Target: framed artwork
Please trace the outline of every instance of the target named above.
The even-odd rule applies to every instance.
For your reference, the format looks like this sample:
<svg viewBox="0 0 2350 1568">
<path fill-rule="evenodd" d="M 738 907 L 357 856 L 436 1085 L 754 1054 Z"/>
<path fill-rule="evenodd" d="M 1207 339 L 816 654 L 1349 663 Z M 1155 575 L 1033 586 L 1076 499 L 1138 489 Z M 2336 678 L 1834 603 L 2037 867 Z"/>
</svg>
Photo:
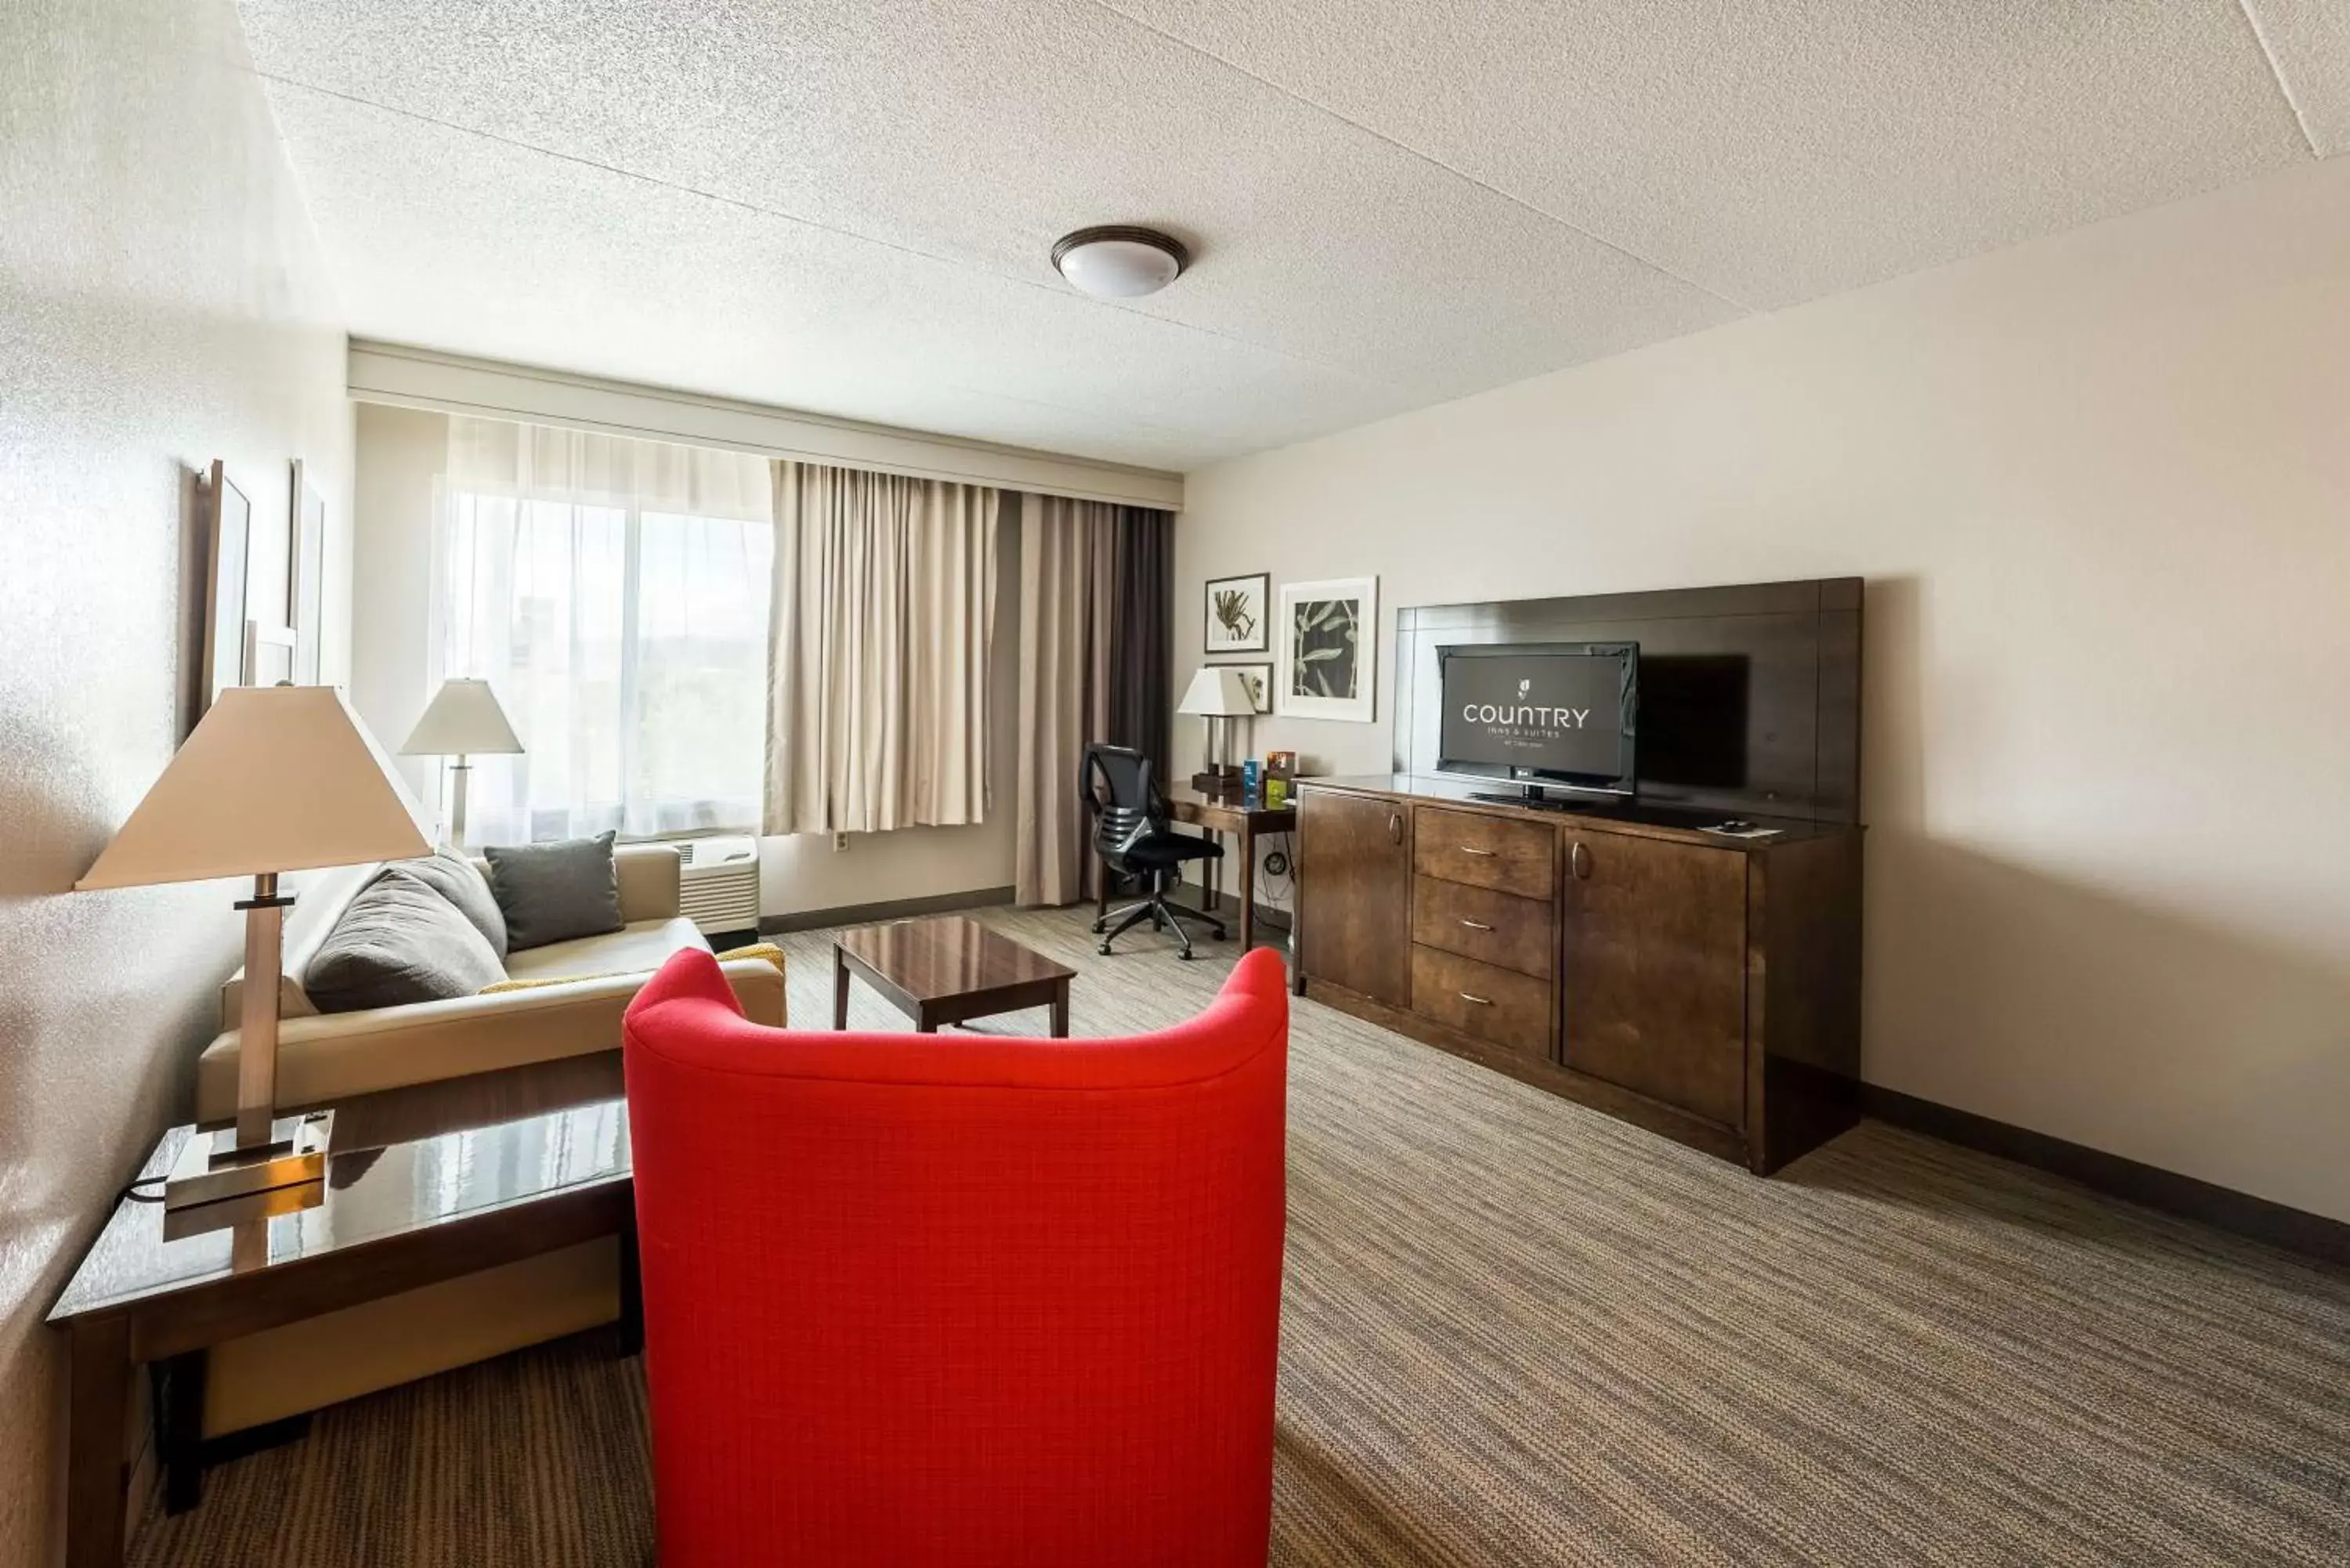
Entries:
<svg viewBox="0 0 2350 1568">
<path fill-rule="evenodd" d="M 320 679 L 325 564 L 326 504 L 322 497 L 307 483 L 304 462 L 298 458 L 293 461 L 291 486 L 291 585 L 290 626 L 296 640 L 292 681 L 303 685 L 317 685 Z"/>
<path fill-rule="evenodd" d="M 1267 612 L 1270 586 L 1269 574 L 1261 574 L 1210 580 L 1205 584 L 1203 650 L 1208 655 L 1245 652 L 1265 652 L 1268 647 L 1269 618 Z"/>
<path fill-rule="evenodd" d="M 1280 647 L 1276 664 L 1275 711 L 1285 716 L 1373 722 L 1377 578 L 1357 577 L 1282 585 L 1279 597 Z"/>
<path fill-rule="evenodd" d="M 298 641 L 293 628 L 268 626 L 258 620 L 247 620 L 244 643 L 242 684 L 254 687 L 295 684 Z"/>
<path fill-rule="evenodd" d="M 1249 691 L 1256 713 L 1263 714 L 1271 712 L 1272 703 L 1274 666 L 1265 662 L 1227 666 L 1242 677 Z"/>
<path fill-rule="evenodd" d="M 207 477 L 208 512 L 208 568 L 203 630 L 203 665 L 198 718 L 223 690 L 244 683 L 252 514 L 250 501 L 227 478 L 223 462 L 213 461 Z"/>
</svg>

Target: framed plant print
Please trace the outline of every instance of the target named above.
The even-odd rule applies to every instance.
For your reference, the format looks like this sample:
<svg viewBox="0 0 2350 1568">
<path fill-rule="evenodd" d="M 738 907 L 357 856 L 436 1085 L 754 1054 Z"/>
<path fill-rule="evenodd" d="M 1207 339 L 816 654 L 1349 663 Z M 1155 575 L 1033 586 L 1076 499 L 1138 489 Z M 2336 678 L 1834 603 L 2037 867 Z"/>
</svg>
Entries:
<svg viewBox="0 0 2350 1568">
<path fill-rule="evenodd" d="M 1227 653 L 1263 652 L 1268 649 L 1269 617 L 1267 612 L 1270 586 L 1269 574 L 1262 574 L 1210 580 L 1205 584 L 1203 651 L 1210 656 Z"/>
<path fill-rule="evenodd" d="M 203 649 L 203 659 L 200 700 L 196 706 L 199 719 L 223 690 L 243 684 L 248 597 L 248 564 L 251 543 L 252 509 L 248 498 L 227 478 L 223 462 L 213 462 L 205 484 L 209 498 L 207 575 Z"/>
<path fill-rule="evenodd" d="M 326 503 L 307 482 L 304 462 L 295 459 L 291 477 L 291 576 L 290 626 L 297 639 L 292 679 L 298 685 L 319 684 L 325 570 Z"/>
<path fill-rule="evenodd" d="M 1241 676 L 1247 688 L 1256 714 L 1271 712 L 1273 691 L 1273 666 L 1264 662 L 1227 666 Z"/>
<path fill-rule="evenodd" d="M 1280 646 L 1276 665 L 1275 711 L 1286 716 L 1372 722 L 1375 715 L 1373 685 L 1376 662 L 1377 578 L 1358 577 L 1282 585 L 1279 607 Z"/>
<path fill-rule="evenodd" d="M 244 685 L 255 687 L 296 684 L 296 680 L 297 638 L 291 628 L 268 626 L 258 620 L 247 620 L 244 646 Z"/>
</svg>

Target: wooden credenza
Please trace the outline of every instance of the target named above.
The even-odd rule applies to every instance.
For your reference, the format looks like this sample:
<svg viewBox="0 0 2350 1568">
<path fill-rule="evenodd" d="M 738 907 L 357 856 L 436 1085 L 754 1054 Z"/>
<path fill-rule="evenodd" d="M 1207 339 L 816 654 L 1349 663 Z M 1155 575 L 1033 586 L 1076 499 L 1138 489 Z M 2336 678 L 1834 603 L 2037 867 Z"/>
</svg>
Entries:
<svg viewBox="0 0 2350 1568">
<path fill-rule="evenodd" d="M 1703 832 L 1692 814 L 1627 806 L 1570 813 L 1471 800 L 1468 790 L 1399 776 L 1300 782 L 1297 960 L 1305 994 L 1766 1174 L 1851 1125 L 1858 1117 L 1861 834 L 1856 826 L 1776 821 L 1776 837 L 1742 840 Z"/>
</svg>

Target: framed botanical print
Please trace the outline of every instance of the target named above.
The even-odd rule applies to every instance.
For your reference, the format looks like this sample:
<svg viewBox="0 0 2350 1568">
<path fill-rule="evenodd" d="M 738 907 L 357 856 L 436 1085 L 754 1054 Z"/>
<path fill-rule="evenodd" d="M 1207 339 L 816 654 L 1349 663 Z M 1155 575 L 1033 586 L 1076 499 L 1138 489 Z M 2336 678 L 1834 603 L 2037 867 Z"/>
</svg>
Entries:
<svg viewBox="0 0 2350 1568">
<path fill-rule="evenodd" d="M 257 687 L 295 684 L 297 678 L 297 638 L 293 628 L 268 626 L 258 620 L 247 620 L 243 659 L 243 685 Z"/>
<path fill-rule="evenodd" d="M 290 626 L 297 639 L 292 680 L 299 685 L 317 685 L 320 680 L 325 565 L 326 504 L 309 483 L 304 461 L 296 458 L 292 463 L 291 486 L 292 505 L 291 526 L 292 553 Z"/>
<path fill-rule="evenodd" d="M 1226 666 L 1241 676 L 1248 690 L 1255 712 L 1263 715 L 1271 711 L 1273 690 L 1273 666 L 1264 662 Z"/>
<path fill-rule="evenodd" d="M 1279 610 L 1280 645 L 1276 664 L 1275 711 L 1283 715 L 1368 722 L 1375 719 L 1373 684 L 1376 662 L 1377 578 L 1361 577 L 1285 584 L 1281 587 Z"/>
<path fill-rule="evenodd" d="M 1203 651 L 1208 655 L 1266 651 L 1268 645 L 1269 618 L 1266 608 L 1270 589 L 1269 574 L 1262 574 L 1210 580 L 1205 584 Z"/>
<path fill-rule="evenodd" d="M 204 485 L 209 499 L 208 556 L 200 701 L 195 705 L 199 719 L 222 691 L 244 684 L 252 511 L 250 501 L 227 477 L 223 462 L 213 462 Z"/>
</svg>

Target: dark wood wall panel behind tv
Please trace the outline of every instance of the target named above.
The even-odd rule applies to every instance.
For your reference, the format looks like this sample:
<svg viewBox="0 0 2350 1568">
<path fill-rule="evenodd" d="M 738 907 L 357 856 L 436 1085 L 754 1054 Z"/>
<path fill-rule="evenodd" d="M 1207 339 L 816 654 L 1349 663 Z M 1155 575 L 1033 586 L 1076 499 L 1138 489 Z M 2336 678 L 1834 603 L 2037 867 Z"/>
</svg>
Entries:
<svg viewBox="0 0 2350 1568">
<path fill-rule="evenodd" d="M 1434 774 L 1439 723 L 1438 648 L 1454 644 L 1626 640 L 1639 644 L 1638 794 L 1645 803 L 1847 824 L 1857 821 L 1862 582 L 1846 578 L 1404 608 L 1399 610 L 1394 767 L 1402 774 Z"/>
</svg>

